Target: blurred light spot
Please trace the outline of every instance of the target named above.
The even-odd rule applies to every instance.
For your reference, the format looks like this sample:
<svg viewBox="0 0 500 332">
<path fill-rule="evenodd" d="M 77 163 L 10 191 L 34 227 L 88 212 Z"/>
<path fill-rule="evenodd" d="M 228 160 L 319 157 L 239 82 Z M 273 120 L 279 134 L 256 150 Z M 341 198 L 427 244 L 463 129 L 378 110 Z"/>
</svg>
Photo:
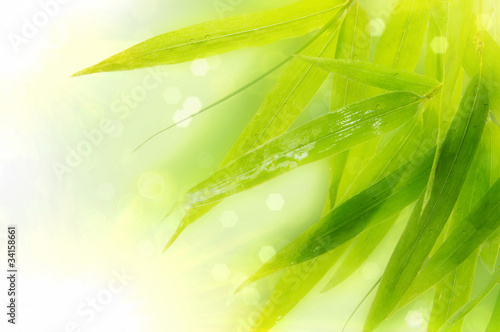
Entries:
<svg viewBox="0 0 500 332">
<path fill-rule="evenodd" d="M 60 48 L 66 43 L 67 39 L 67 32 L 64 26 L 58 23 L 54 23 L 47 27 L 45 31 L 44 38 L 44 44 L 47 48 L 55 50 Z"/>
<path fill-rule="evenodd" d="M 110 136 L 114 137 L 118 137 L 122 135 L 124 131 L 124 126 L 122 121 L 118 120 L 111 120 L 111 130 L 109 133 Z"/>
<path fill-rule="evenodd" d="M 430 45 L 434 53 L 439 54 L 444 54 L 446 51 L 448 47 L 448 43 L 447 39 L 443 36 L 438 36 L 440 37 L 434 37 Z"/>
<path fill-rule="evenodd" d="M 240 273 L 235 273 L 231 279 L 231 283 L 235 289 L 248 279 L 248 277 L 246 274 Z"/>
<path fill-rule="evenodd" d="M 207 151 L 202 151 L 204 152 L 200 152 L 197 156 L 196 161 L 199 167 L 203 169 L 209 168 L 213 165 L 214 161 L 214 159 L 211 153 Z"/>
<path fill-rule="evenodd" d="M 494 14 L 495 16 L 495 12 L 493 11 L 492 10 L 491 14 L 482 14 L 478 15 L 478 20 L 484 29 L 488 30 L 492 28 L 495 21 Z"/>
<path fill-rule="evenodd" d="M 416 310 L 413 310 L 408 312 L 405 318 L 405 321 L 408 327 L 413 328 L 420 328 L 424 324 L 425 320 L 421 312 Z"/>
<path fill-rule="evenodd" d="M 225 211 L 221 214 L 220 219 L 222 225 L 227 228 L 231 228 L 235 227 L 239 219 L 239 218 L 235 211 L 231 210 L 226 210 L 228 211 Z"/>
<path fill-rule="evenodd" d="M 266 204 L 271 211 L 281 211 L 285 203 L 285 201 L 282 195 L 278 193 L 274 193 L 269 195 L 266 201 Z"/>
<path fill-rule="evenodd" d="M 205 76 L 210 68 L 210 67 L 205 59 L 197 59 L 192 62 L 191 67 L 190 67 L 193 74 L 193 75 L 198 76 Z"/>
<path fill-rule="evenodd" d="M 188 127 L 190 124 L 192 119 L 191 119 L 190 115 L 188 111 L 181 109 L 183 110 L 178 110 L 174 113 L 173 118 L 172 118 L 177 127 L 184 128 Z"/>
<path fill-rule="evenodd" d="M 219 55 L 215 55 L 215 56 L 208 58 L 207 60 L 209 64 L 210 68 L 215 69 L 219 67 L 222 61 L 220 56 Z"/>
<path fill-rule="evenodd" d="M 260 298 L 260 294 L 256 288 L 252 287 L 247 287 L 242 290 L 241 293 L 242 298 L 245 304 L 250 305 L 257 305 Z"/>
<path fill-rule="evenodd" d="M 372 19 L 369 24 L 371 36 L 381 36 L 383 33 L 385 29 L 385 23 L 383 19 L 378 18 L 376 19 Z"/>
<path fill-rule="evenodd" d="M 370 280 L 377 279 L 379 276 L 381 272 L 381 271 L 377 263 L 371 262 L 367 262 L 369 263 L 364 264 L 363 268 L 362 273 L 365 279 Z"/>
<path fill-rule="evenodd" d="M 216 264 L 213 268 L 211 272 L 211 273 L 213 277 L 216 281 L 226 281 L 230 274 L 230 271 L 226 264 Z"/>
<path fill-rule="evenodd" d="M 141 241 L 141 242 L 137 244 L 136 250 L 138 254 L 142 257 L 146 258 L 150 258 L 154 255 L 155 249 L 155 248 L 152 242 L 148 240 L 149 241 Z"/>
<path fill-rule="evenodd" d="M 165 189 L 165 183 L 164 179 L 160 174 L 151 172 L 150 173 L 146 173 L 142 175 L 139 179 L 138 184 L 138 188 L 139 192 L 144 198 L 153 199 L 158 197 L 164 193 Z"/>
<path fill-rule="evenodd" d="M 185 110 L 191 115 L 195 114 L 201 110 L 202 108 L 202 104 L 199 99 L 198 97 L 187 97 L 183 105 L 184 110 Z"/>
<path fill-rule="evenodd" d="M 115 193 L 115 190 L 113 186 L 109 183 L 102 183 L 97 187 L 96 192 L 97 197 L 101 200 L 110 200 L 114 197 Z"/>
<path fill-rule="evenodd" d="M 176 87 L 169 87 L 167 88 L 166 88 L 164 93 L 163 96 L 166 103 L 171 104 L 178 104 L 182 96 L 181 91 Z"/>
<path fill-rule="evenodd" d="M 263 264 L 264 263 L 265 263 L 271 259 L 276 253 L 276 251 L 273 246 L 263 246 L 260 250 L 258 255 Z"/>
<path fill-rule="evenodd" d="M 225 76 L 220 76 L 212 80 L 211 87 L 211 92 L 215 95 L 224 95 L 229 93 L 232 92 L 232 88 L 235 84 L 232 78 Z"/>
</svg>

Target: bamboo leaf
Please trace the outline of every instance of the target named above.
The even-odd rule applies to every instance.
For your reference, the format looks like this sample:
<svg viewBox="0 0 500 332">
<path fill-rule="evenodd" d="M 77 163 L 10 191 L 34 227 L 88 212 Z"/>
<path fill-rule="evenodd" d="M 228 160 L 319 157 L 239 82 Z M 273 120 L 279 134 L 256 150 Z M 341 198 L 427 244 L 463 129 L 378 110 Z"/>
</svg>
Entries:
<svg viewBox="0 0 500 332">
<path fill-rule="evenodd" d="M 93 66 L 78 72 L 74 76 L 103 72 L 129 70 L 159 65 L 173 64 L 211 56 L 243 48 L 263 45 L 283 39 L 299 36 L 320 28 L 327 23 L 330 18 L 334 16 L 350 3 L 339 0 L 321 0 L 319 1 L 301 1 L 285 7 L 225 18 L 198 24 L 156 36 L 119 53 Z"/>
<path fill-rule="evenodd" d="M 424 99 L 409 92 L 393 92 L 347 106 L 339 111 L 322 116 L 253 150 L 244 155 L 222 168 L 207 179 L 191 189 L 186 195 L 180 207 L 186 210 L 216 203 L 229 196 L 251 188 L 303 165 L 323 159 L 379 136 L 397 128 L 412 118 L 417 112 Z M 167 245 L 167 249 L 178 236 L 188 225 L 182 222 Z"/>
<path fill-rule="evenodd" d="M 399 308 L 404 306 L 433 286 L 455 269 L 474 253 L 476 253 L 480 245 L 500 227 L 500 179 L 488 191 L 475 206 L 467 217 L 460 221 L 445 241 L 431 258 L 414 280 L 411 286 L 405 294 L 400 303 Z"/>
<path fill-rule="evenodd" d="M 478 255 L 478 248 L 471 255 L 452 272 L 445 278 L 436 285 L 436 288 L 432 312 L 428 327 L 428 331 L 437 331 L 452 314 L 469 301 L 470 294 L 476 270 Z M 481 142 L 468 175 L 456 204 L 452 217 L 442 234 L 443 238 L 449 240 L 450 232 L 460 227 L 462 223 L 481 197 L 483 197 L 491 186 L 490 179 L 490 173 L 491 164 L 488 157 L 489 151 L 485 144 L 488 139 L 486 127 Z M 458 322 L 452 329 L 452 331 L 461 331 L 463 322 Z M 440 250 L 442 243 L 434 245 Z"/>
<path fill-rule="evenodd" d="M 488 85 L 491 102 L 490 101 L 491 108 L 495 111 L 497 115 L 500 114 L 500 65 L 498 62 L 500 55 L 500 46 L 490 34 L 485 29 L 478 29 L 477 20 L 474 16 L 472 23 L 466 48 L 466 55 L 463 61 L 464 68 L 470 76 L 479 71 L 480 64 L 487 71 Z"/>
<path fill-rule="evenodd" d="M 493 332 L 500 331 L 500 291 L 497 296 L 497 300 L 494 309 L 487 327 L 485 331 L 486 332 Z"/>
<path fill-rule="evenodd" d="M 428 26 L 429 18 L 429 9 L 427 1 L 411 0 L 400 0 L 394 9 L 386 25 L 386 29 L 380 39 L 374 59 L 374 63 L 390 67 L 408 70 L 413 70 L 419 61 L 421 50 L 425 37 Z"/>
<path fill-rule="evenodd" d="M 445 331 L 452 327 L 459 321 L 460 321 L 478 305 L 493 289 L 500 281 L 500 269 L 497 269 L 495 273 L 493 274 L 488 282 L 474 298 L 465 305 L 458 310 L 442 327 L 439 331 Z"/>
<path fill-rule="evenodd" d="M 352 184 L 348 189 L 342 200 L 352 197 L 353 194 L 359 192 L 395 170 L 406 162 L 423 153 L 429 148 L 428 143 L 435 142 L 436 137 L 435 128 L 437 124 L 437 117 L 433 109 L 427 106 L 415 121 L 405 124 L 376 154 L 362 171 L 354 180 Z M 392 227 L 397 218 L 396 217 L 391 220 L 373 228 L 370 232 L 365 232 L 360 235 L 349 252 L 346 258 L 323 291 L 329 290 L 342 282 L 358 269 L 378 246 L 382 240 Z"/>
<path fill-rule="evenodd" d="M 374 138 L 399 127 L 411 119 L 417 112 L 423 100 L 419 96 L 406 92 L 393 92 L 347 106 L 339 111 L 322 116 L 251 151 L 232 162 L 189 191 L 184 202 L 187 207 L 200 206 L 220 200 L 228 196 L 245 190 L 298 167 L 327 157 Z"/>
<path fill-rule="evenodd" d="M 387 67 L 367 62 L 337 59 L 329 59 L 298 56 L 301 59 L 336 75 L 384 89 L 392 91 L 410 91 L 420 95 L 424 95 L 431 92 L 439 85 L 438 81 L 432 78 L 401 69 L 395 69 L 391 67 Z"/>
<path fill-rule="evenodd" d="M 428 153 L 410 162 L 336 208 L 282 249 L 255 274 L 244 283 L 242 287 L 261 278 L 290 266 L 295 265 L 314 258 L 334 249 L 352 239 L 359 234 L 387 220 L 401 212 L 405 207 L 417 200 L 427 183 L 430 169 L 435 151 L 431 149 Z"/>
<path fill-rule="evenodd" d="M 433 184 L 430 197 L 419 218 L 408 224 L 393 253 L 384 274 L 366 323 L 364 330 L 371 331 L 390 315 L 410 285 L 427 258 L 453 209 L 470 167 L 481 138 L 488 112 L 488 95 L 486 87 L 480 76 L 476 76 L 471 82 L 465 93 L 459 108 L 445 139 L 436 166 L 435 178 Z"/>
<path fill-rule="evenodd" d="M 500 148 L 496 142 L 500 142 L 500 130 L 491 120 L 486 124 L 484 135 L 483 133 L 482 147 L 484 151 L 484 163 L 490 166 L 488 168 L 489 179 L 491 183 L 497 180 L 500 176 Z M 484 242 L 480 252 L 480 258 L 490 273 L 492 274 L 494 271 L 500 247 L 500 240 Z"/>
</svg>

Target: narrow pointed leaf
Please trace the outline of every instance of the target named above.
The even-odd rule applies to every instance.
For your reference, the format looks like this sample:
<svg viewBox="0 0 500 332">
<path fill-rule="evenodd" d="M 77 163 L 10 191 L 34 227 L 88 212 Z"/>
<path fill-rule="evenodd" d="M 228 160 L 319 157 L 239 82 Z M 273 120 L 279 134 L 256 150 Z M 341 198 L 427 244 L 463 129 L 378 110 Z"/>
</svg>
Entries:
<svg viewBox="0 0 500 332">
<path fill-rule="evenodd" d="M 481 65 L 488 72 L 488 87 L 490 90 L 491 107 L 496 113 L 496 115 L 500 115 L 500 64 L 498 60 L 500 56 L 500 46 L 492 36 L 485 30 L 477 26 L 477 20 L 474 16 L 473 22 L 469 31 L 469 36 L 466 47 L 466 55 L 463 61 L 464 68 L 467 72 L 471 76 L 478 71 Z"/>
<path fill-rule="evenodd" d="M 321 0 L 319 1 L 301 1 L 285 7 L 220 19 L 191 26 L 156 36 L 115 55 L 93 66 L 76 73 L 75 76 L 103 72 L 138 69 L 152 66 L 178 63 L 211 56 L 243 48 L 263 45 L 279 40 L 303 35 L 309 32 L 320 28 L 325 24 L 345 6 L 346 2 L 339 0 Z"/>
<path fill-rule="evenodd" d="M 399 127 L 411 119 L 417 113 L 422 101 L 420 97 L 408 92 L 395 92 L 376 97 L 350 105 L 336 112 L 322 116 L 251 151 L 232 162 L 189 191 L 184 202 L 189 207 L 200 206 L 218 201 L 226 197 L 250 188 L 303 165 L 320 160 L 359 144 L 367 141 Z"/>
<path fill-rule="evenodd" d="M 410 91 L 422 95 L 429 93 L 435 89 L 440 83 L 433 78 L 417 74 L 413 72 L 375 64 L 367 62 L 337 59 L 313 58 L 311 57 L 297 56 L 301 59 L 336 75 L 373 86 L 392 91 Z"/>
<path fill-rule="evenodd" d="M 416 201 L 422 192 L 428 180 L 429 173 L 432 163 L 434 150 L 433 149 L 422 156 L 410 162 L 336 208 L 282 249 L 243 285 L 246 285 L 261 278 L 290 266 L 312 259 L 338 247 L 363 232 L 385 221 L 398 214 L 407 206 Z"/>
<path fill-rule="evenodd" d="M 229 196 L 251 188 L 301 166 L 326 158 L 384 134 L 399 127 L 415 116 L 423 100 L 417 95 L 407 92 L 393 92 L 350 105 L 336 112 L 322 116 L 251 151 L 222 168 L 207 179 L 191 189 L 181 203 L 181 208 L 186 210 L 216 203 Z M 167 245 L 167 248 L 189 224 L 182 222 Z"/>
<path fill-rule="evenodd" d="M 428 332 L 437 331 L 452 314 L 469 301 L 471 291 L 477 266 L 478 254 L 478 247 L 466 260 L 457 267 L 436 285 L 433 307 L 428 327 Z M 463 226 L 464 221 L 480 198 L 484 196 L 490 187 L 490 164 L 485 143 L 488 139 L 485 128 L 481 142 L 470 170 L 457 202 L 451 219 L 442 234 L 444 240 L 451 241 L 450 233 Z M 450 332 L 460 332 L 462 328 L 463 320 L 454 325 Z M 436 243 L 437 251 L 442 248 L 442 241 L 440 244 Z M 438 277 L 437 273 L 434 277 Z"/>
<path fill-rule="evenodd" d="M 459 222 L 443 244 L 430 259 L 417 276 L 399 304 L 401 308 L 433 286 L 464 262 L 471 254 L 476 253 L 481 244 L 485 241 L 496 231 L 500 228 L 500 179 L 491 188 L 480 200 L 478 204 L 474 207 L 469 215 Z"/>
<path fill-rule="evenodd" d="M 442 327 L 439 331 L 446 331 L 460 321 L 478 305 L 493 289 L 500 281 L 500 269 L 497 269 L 495 273 L 493 274 L 488 282 L 481 290 L 476 296 L 474 296 L 472 300 L 458 310 Z"/>
<path fill-rule="evenodd" d="M 373 62 L 384 66 L 408 70 L 413 70 L 419 61 L 421 51 L 428 25 L 429 19 L 429 9 L 427 1 L 413 0 L 400 0 L 397 4 L 386 25 L 386 29 L 380 39 L 375 57 Z"/>
<path fill-rule="evenodd" d="M 377 153 L 357 177 L 347 191 L 343 199 L 349 198 L 356 193 L 364 189 L 404 164 L 407 160 L 412 160 L 415 156 L 419 156 L 429 148 L 425 142 L 435 142 L 435 128 L 437 124 L 437 118 L 435 112 L 427 106 L 415 121 L 405 124 Z M 362 233 L 356 241 L 345 259 L 323 291 L 329 290 L 342 282 L 358 269 L 368 258 L 377 247 L 392 227 L 397 218 L 395 218 L 371 229 L 370 231 Z"/>
<path fill-rule="evenodd" d="M 488 112 L 488 94 L 484 81 L 477 75 L 471 82 L 465 93 L 459 108 L 445 139 L 438 159 L 430 197 L 419 218 L 408 224 L 393 253 L 384 274 L 365 326 L 364 331 L 371 331 L 390 315 L 410 285 L 427 258 L 452 211 L 471 165 L 482 135 Z"/>
<path fill-rule="evenodd" d="M 485 332 L 495 332 L 500 331 L 500 291 L 497 296 L 497 298 L 495 306 L 489 322 Z"/>
<path fill-rule="evenodd" d="M 500 128 L 491 121 L 488 122 L 484 132 L 482 141 L 483 145 L 485 163 L 490 166 L 488 169 L 490 182 L 492 183 L 500 177 L 500 145 L 496 142 L 500 142 Z M 500 241 L 493 240 L 483 244 L 480 252 L 480 256 L 482 261 L 490 273 L 491 275 L 494 271 L 500 247 Z"/>
</svg>

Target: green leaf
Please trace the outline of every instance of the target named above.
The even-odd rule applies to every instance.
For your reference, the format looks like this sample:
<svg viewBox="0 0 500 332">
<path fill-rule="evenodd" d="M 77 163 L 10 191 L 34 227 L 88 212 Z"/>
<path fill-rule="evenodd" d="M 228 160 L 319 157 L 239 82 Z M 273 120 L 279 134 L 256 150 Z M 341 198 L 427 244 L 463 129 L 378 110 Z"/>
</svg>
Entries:
<svg viewBox="0 0 500 332">
<path fill-rule="evenodd" d="M 430 146 L 426 145 L 430 142 L 435 142 L 436 135 L 435 130 L 437 123 L 437 117 L 433 109 L 426 107 L 424 111 L 413 121 L 406 124 L 394 134 L 387 143 L 383 146 L 354 180 L 341 201 L 354 196 L 352 195 L 366 188 L 415 157 L 420 155 L 425 152 Z M 342 282 L 358 269 L 378 246 L 382 240 L 392 227 L 397 218 L 393 219 L 373 228 L 370 232 L 363 232 L 356 241 L 345 259 L 324 290 L 324 292 L 334 287 Z"/>
<path fill-rule="evenodd" d="M 433 305 L 427 331 L 432 332 L 438 331 L 440 327 L 444 324 L 446 320 L 462 306 L 468 302 L 469 300 L 477 264 L 478 255 L 477 251 L 471 255 L 454 271 L 436 285 Z M 458 332 L 462 331 L 463 321 L 456 324 L 450 332 L 454 331 Z"/>
<path fill-rule="evenodd" d="M 222 168 L 207 179 L 191 189 L 186 195 L 180 207 L 187 210 L 215 203 L 229 196 L 251 188 L 292 170 L 298 167 L 323 159 L 379 136 L 397 128 L 415 116 L 423 100 L 418 96 L 408 92 L 393 92 L 347 106 L 339 111 L 322 116 L 251 151 Z M 188 224 L 181 223 L 167 247 L 171 244 Z"/>
<path fill-rule="evenodd" d="M 488 170 L 490 183 L 495 182 L 500 176 L 500 146 L 495 142 L 500 142 L 500 128 L 495 125 L 492 121 L 489 121 L 486 126 L 483 135 L 482 146 L 485 163 L 489 165 Z M 481 259 L 491 275 L 494 271 L 500 247 L 500 240 L 492 241 L 488 241 L 484 243 L 481 249 L 480 254 Z"/>
<path fill-rule="evenodd" d="M 488 112 L 488 94 L 484 81 L 477 75 L 471 82 L 465 93 L 459 108 L 445 139 L 436 166 L 435 176 L 430 197 L 419 218 L 410 221 L 402 235 L 392 255 L 384 274 L 365 326 L 364 331 L 371 331 L 390 315 L 410 285 L 427 258 L 453 209 L 470 167 L 481 138 Z"/>
<path fill-rule="evenodd" d="M 478 247 L 468 258 L 450 273 L 441 281 L 436 286 L 433 308 L 427 331 L 437 331 L 452 314 L 469 301 L 470 294 L 476 270 L 478 255 Z M 457 228 L 461 227 L 463 222 L 481 197 L 483 197 L 491 186 L 490 179 L 490 173 L 491 164 L 489 160 L 489 150 L 485 143 L 490 139 L 485 128 L 481 142 L 468 175 L 456 204 L 452 217 L 442 234 L 443 238 L 450 240 L 449 233 Z M 453 327 L 453 331 L 460 331 L 464 322 L 459 322 Z M 442 243 L 434 245 L 440 250 Z"/>
<path fill-rule="evenodd" d="M 305 0 L 285 7 L 220 19 L 191 26 L 159 35 L 129 48 L 93 66 L 78 72 L 74 76 L 103 72 L 137 69 L 159 65 L 173 64 L 211 56 L 239 49 L 263 45 L 283 39 L 300 36 L 322 27 L 335 15 L 350 3 L 339 0 L 329 0 L 309 1 Z"/>
<path fill-rule="evenodd" d="M 298 56 L 301 59 L 336 75 L 388 90 L 395 91 L 410 91 L 422 95 L 429 93 L 435 89 L 440 83 L 433 78 L 417 74 L 413 72 L 375 64 L 367 62 L 337 59 L 329 59 Z"/>
<path fill-rule="evenodd" d="M 427 1 L 413 0 L 400 0 L 394 9 L 386 24 L 386 28 L 380 39 L 374 59 L 374 63 L 390 67 L 408 70 L 413 70 L 417 64 L 419 60 L 429 21 L 429 9 Z"/>
<path fill-rule="evenodd" d="M 423 100 L 418 96 L 408 92 L 394 92 L 349 105 L 339 111 L 322 116 L 255 149 L 237 159 L 218 171 L 213 175 L 193 188 L 187 193 L 184 206 L 191 207 L 199 206 L 221 200 L 226 197 L 250 188 L 306 164 L 320 160 L 381 135 L 399 127 L 411 119 L 417 112 Z"/>
<path fill-rule="evenodd" d="M 403 307 L 432 287 L 460 265 L 470 256 L 477 251 L 480 245 L 500 227 L 500 179 L 487 192 L 474 207 L 467 217 L 460 221 L 445 241 L 418 274 L 400 302 L 399 307 Z"/>
<path fill-rule="evenodd" d="M 387 220 L 401 212 L 405 207 L 417 200 L 427 183 L 430 169 L 435 151 L 431 149 L 428 153 L 410 162 L 336 208 L 282 249 L 255 274 L 245 282 L 243 286 L 287 267 L 301 263 L 321 255 L 342 245 L 364 231 L 369 229 Z"/>
<path fill-rule="evenodd" d="M 471 27 L 466 50 L 466 55 L 463 62 L 464 68 L 471 77 L 474 73 L 478 72 L 480 65 L 487 71 L 488 87 L 490 91 L 491 107 L 496 113 L 496 114 L 500 116 L 500 65 L 498 61 L 500 54 L 500 47 L 493 37 L 484 29 L 478 29 L 476 21 L 478 20 L 474 17 Z"/>
<path fill-rule="evenodd" d="M 488 282 L 474 298 L 465 305 L 458 310 L 442 327 L 439 331 L 446 331 L 460 321 L 478 305 L 493 289 L 500 281 L 500 269 L 497 269 Z"/>
<path fill-rule="evenodd" d="M 500 291 L 497 296 L 497 298 L 495 306 L 489 322 L 485 332 L 495 332 L 500 331 Z"/>
</svg>

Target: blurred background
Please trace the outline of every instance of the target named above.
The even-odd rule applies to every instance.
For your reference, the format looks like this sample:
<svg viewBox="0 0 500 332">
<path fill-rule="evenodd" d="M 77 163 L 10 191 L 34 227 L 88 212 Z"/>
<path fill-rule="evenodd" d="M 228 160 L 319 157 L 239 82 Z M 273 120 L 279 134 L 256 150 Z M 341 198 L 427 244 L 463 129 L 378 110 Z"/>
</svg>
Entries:
<svg viewBox="0 0 500 332">
<path fill-rule="evenodd" d="M 227 199 L 184 233 L 168 252 L 161 252 L 181 217 L 175 213 L 162 221 L 164 215 L 183 193 L 213 172 L 254 114 L 280 72 L 275 73 L 250 89 L 208 112 L 182 123 L 152 140 L 136 152 L 131 152 L 152 134 L 197 112 L 261 74 L 298 48 L 309 36 L 177 65 L 72 78 L 71 74 L 152 36 L 199 22 L 289 4 L 294 0 L 267 1 L 261 0 L 127 0 L 123 1 L 71 0 L 1 1 L 0 6 L 0 85 L 0 230 L 1 266 L 6 268 L 6 225 L 14 224 L 18 226 L 19 305 L 17 326 L 8 326 L 8 331 L 119 331 L 123 332 L 142 331 L 248 331 L 280 274 L 269 277 L 235 295 L 236 287 L 287 243 L 319 218 L 326 198 L 328 186 L 327 163 L 320 162 L 304 167 L 254 189 Z M 318 294 L 328 279 L 323 280 L 274 330 L 279 331 L 339 331 L 356 306 L 382 273 L 396 240 L 405 225 L 398 224 L 366 264 L 347 281 L 326 294 Z M 395 331 L 425 331 L 432 296 L 429 292 L 391 320 Z M 370 15 L 374 46 L 385 25 L 389 1 L 362 0 Z M 301 124 L 328 111 L 329 79 L 296 123 Z M 464 330 L 475 331 L 485 326 L 492 309 L 494 295 L 489 297 L 467 318 Z M 363 305 L 345 331 L 359 331 L 369 306 Z M 484 1 L 485 12 L 480 17 L 496 31 L 496 22 L 487 19 L 494 9 L 494 2 Z M 0 278 L 1 304 L 6 298 L 6 278 Z M 479 263 L 478 268 L 486 278 L 488 272 Z M 0 326 L 7 327 L 6 319 L 1 319 Z M 423 62 L 417 70 L 423 72 Z"/>
</svg>

